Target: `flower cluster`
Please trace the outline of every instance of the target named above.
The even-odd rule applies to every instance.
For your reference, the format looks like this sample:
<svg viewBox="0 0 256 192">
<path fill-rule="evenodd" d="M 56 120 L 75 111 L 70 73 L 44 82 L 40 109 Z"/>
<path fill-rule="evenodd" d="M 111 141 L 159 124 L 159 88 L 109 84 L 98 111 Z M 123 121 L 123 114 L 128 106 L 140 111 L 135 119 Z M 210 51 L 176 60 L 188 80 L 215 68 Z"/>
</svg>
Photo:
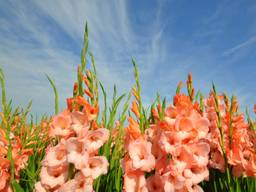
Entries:
<svg viewBox="0 0 256 192">
<path fill-rule="evenodd" d="M 27 164 L 29 156 L 33 153 L 32 145 L 34 141 L 32 140 L 35 136 L 34 132 L 36 129 L 35 127 L 29 128 L 23 122 L 22 117 L 17 115 L 13 115 L 13 121 L 9 122 L 7 118 L 10 118 L 10 116 L 6 117 L 2 112 L 0 115 L 2 119 L 2 123 L 0 129 L 0 177 L 0 191 L 12 191 L 11 184 L 11 179 L 19 181 L 20 177 L 21 170 L 25 168 Z"/>
<path fill-rule="evenodd" d="M 108 139 L 109 135 L 109 131 L 104 128 L 99 128 L 95 126 L 95 119 L 97 111 L 97 107 L 93 107 L 82 97 L 79 96 L 74 99 L 70 99 L 67 101 L 72 103 L 67 110 L 53 117 L 49 134 L 54 137 L 57 137 L 60 141 L 57 145 L 47 147 L 46 154 L 42 162 L 42 167 L 40 175 L 41 180 L 36 185 L 36 191 L 40 192 L 47 191 L 57 191 L 61 192 L 78 191 L 80 190 L 89 192 L 93 191 L 93 182 L 99 175 L 107 173 L 108 165 L 107 159 L 103 156 L 99 156 L 98 151 Z M 81 111 L 77 110 L 82 107 Z"/>
<path fill-rule="evenodd" d="M 151 124 L 149 128 L 145 130 L 144 134 L 141 133 L 138 126 L 134 120 L 130 119 L 130 123 L 126 130 L 126 147 L 127 153 L 123 161 L 123 168 L 125 173 L 124 178 L 124 190 L 127 191 L 191 191 L 202 191 L 201 187 L 198 184 L 204 180 L 208 180 L 209 172 L 207 167 L 209 157 L 210 147 L 207 140 L 210 124 L 207 118 L 203 117 L 199 112 L 198 105 L 193 105 L 188 96 L 177 94 L 174 99 L 174 105 L 168 107 L 165 111 L 163 120 Z"/>
<path fill-rule="evenodd" d="M 7 158 L 8 154 L 8 149 L 9 143 L 6 139 L 5 134 L 3 130 L 1 130 L 0 133 L 0 173 L 1 177 L 0 182 L 0 191 L 12 191 L 10 186 L 11 168 L 11 161 Z M 14 162 L 14 171 L 15 179 L 19 181 L 19 176 L 21 169 L 22 169 L 26 166 L 28 159 L 28 158 L 32 151 L 32 149 L 23 149 L 23 147 L 18 137 L 14 137 L 11 139 L 11 143 L 12 147 L 11 152 L 12 158 Z"/>
<path fill-rule="evenodd" d="M 147 191 L 145 175 L 145 172 L 151 172 L 155 167 L 155 158 L 151 152 L 152 144 L 151 142 L 147 141 L 147 138 L 141 132 L 137 123 L 131 118 L 129 118 L 130 123 L 128 127 L 126 128 L 126 132 L 125 143 L 124 143 L 127 153 L 122 161 L 122 165 L 124 173 L 124 188 L 126 192 L 139 191 Z"/>
<path fill-rule="evenodd" d="M 223 172 L 229 167 L 231 167 L 233 175 L 237 177 L 243 176 L 252 177 L 256 177 L 256 163 L 255 132 L 245 120 L 244 115 L 238 111 L 238 104 L 235 98 L 232 99 L 230 103 L 225 96 L 221 95 L 215 96 L 212 92 L 205 102 L 206 108 L 205 114 L 210 121 L 211 125 L 210 128 L 210 147 L 211 145 L 210 161 L 209 165 L 213 168 L 218 169 Z M 250 123 L 254 124 L 253 122 Z"/>
</svg>

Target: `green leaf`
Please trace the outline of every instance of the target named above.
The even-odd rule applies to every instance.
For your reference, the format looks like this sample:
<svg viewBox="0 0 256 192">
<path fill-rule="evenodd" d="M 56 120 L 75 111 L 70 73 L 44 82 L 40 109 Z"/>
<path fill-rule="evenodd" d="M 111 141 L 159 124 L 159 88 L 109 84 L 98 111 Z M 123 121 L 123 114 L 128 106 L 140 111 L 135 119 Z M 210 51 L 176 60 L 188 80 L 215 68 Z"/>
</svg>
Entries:
<svg viewBox="0 0 256 192">
<path fill-rule="evenodd" d="M 88 50 L 88 26 L 86 22 L 84 34 L 84 39 L 83 48 L 81 54 L 81 67 L 82 67 L 81 71 L 83 72 L 85 68 L 86 62 L 86 54 Z"/>
<path fill-rule="evenodd" d="M 2 101 L 3 109 L 5 109 L 6 105 L 6 101 L 5 86 L 5 80 L 4 73 L 1 67 L 0 68 L 0 80 L 2 92 Z"/>
<path fill-rule="evenodd" d="M 101 82 L 99 82 L 103 95 L 104 106 L 103 110 L 102 119 L 104 127 L 108 126 L 107 125 L 107 95 L 105 90 Z"/>
<path fill-rule="evenodd" d="M 24 192 L 23 188 L 22 188 L 16 180 L 12 180 L 11 184 L 12 183 L 13 190 L 16 192 Z"/>
<path fill-rule="evenodd" d="M 55 85 L 53 80 L 46 74 L 46 76 L 52 87 L 54 92 L 55 98 L 55 114 L 58 114 L 58 109 L 59 111 L 58 106 L 58 94 L 57 89 Z"/>
</svg>

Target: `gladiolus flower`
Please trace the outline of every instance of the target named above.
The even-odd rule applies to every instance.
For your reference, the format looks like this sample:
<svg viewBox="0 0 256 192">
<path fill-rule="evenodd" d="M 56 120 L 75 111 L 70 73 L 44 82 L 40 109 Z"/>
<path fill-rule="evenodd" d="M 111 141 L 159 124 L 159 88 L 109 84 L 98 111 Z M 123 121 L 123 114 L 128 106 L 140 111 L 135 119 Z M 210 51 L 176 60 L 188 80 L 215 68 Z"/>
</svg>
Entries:
<svg viewBox="0 0 256 192">
<path fill-rule="evenodd" d="M 128 148 L 130 159 L 131 157 L 133 167 L 136 169 L 140 169 L 140 170 L 149 172 L 150 171 L 154 168 L 155 164 L 155 160 L 154 156 L 151 153 L 151 148 L 152 144 L 149 142 L 144 141 L 144 140 L 139 139 L 134 141 L 133 141 L 129 144 Z"/>
<path fill-rule="evenodd" d="M 141 171 L 134 171 L 136 172 L 131 172 L 124 175 L 124 191 L 127 192 L 148 192 L 146 185 L 146 180 L 143 172 Z"/>
<path fill-rule="evenodd" d="M 47 192 L 45 188 L 43 187 L 41 182 L 37 182 L 35 185 L 35 192 Z"/>
<path fill-rule="evenodd" d="M 93 156 L 95 157 L 90 157 L 87 164 L 85 168 L 82 169 L 82 172 L 85 177 L 92 177 L 94 179 L 101 175 L 102 174 L 106 174 L 107 172 L 108 167 L 108 163 L 107 159 L 103 156 Z"/>
<path fill-rule="evenodd" d="M 52 136 L 58 136 L 65 137 L 71 134 L 70 126 L 71 126 L 72 121 L 70 116 L 69 111 L 66 110 L 54 117 L 51 124 L 50 131 L 49 135 Z"/>
<path fill-rule="evenodd" d="M 71 128 L 72 129 L 75 131 L 76 135 L 80 136 L 82 137 L 86 135 L 89 128 L 89 122 L 88 118 L 84 113 L 77 111 L 73 112 L 71 114 L 72 123 Z"/>
<path fill-rule="evenodd" d="M 83 143 L 78 141 L 77 138 L 73 137 L 71 137 L 66 141 L 67 157 L 67 161 L 74 164 L 76 169 L 82 169 L 88 162 L 89 155 L 87 151 L 84 150 L 84 148 Z"/>
<path fill-rule="evenodd" d="M 10 174 L 6 171 L 0 168 L 0 189 L 1 191 L 5 189 L 7 185 L 8 181 L 9 183 Z"/>
<path fill-rule="evenodd" d="M 137 103 L 134 101 L 132 102 L 132 106 L 131 110 L 135 115 L 137 118 L 140 118 L 140 114 Z"/>
<path fill-rule="evenodd" d="M 93 131 L 89 131 L 87 135 L 86 135 L 84 139 L 81 139 L 84 141 L 84 145 L 89 152 L 93 152 L 97 150 L 108 140 L 109 136 L 109 130 L 104 128 L 100 128 L 98 129 Z"/>
<path fill-rule="evenodd" d="M 67 163 L 66 155 L 66 151 L 64 142 L 66 141 L 62 140 L 61 139 L 61 143 L 53 147 L 51 147 L 47 149 L 45 157 L 42 163 L 44 166 L 48 166 L 53 167 L 62 165 Z"/>
<path fill-rule="evenodd" d="M 40 175 L 42 185 L 48 188 L 52 189 L 60 186 L 66 182 L 68 175 L 67 165 L 63 167 L 62 166 L 60 170 L 59 167 L 57 171 L 57 169 L 50 170 L 50 168 L 44 167 L 42 167 Z"/>
<path fill-rule="evenodd" d="M 147 178 L 146 183 L 147 181 L 147 188 L 149 192 L 163 192 L 163 182 L 161 177 L 159 176 L 161 175 L 156 174 L 154 175 L 153 175 Z"/>
<path fill-rule="evenodd" d="M 75 175 L 74 179 L 72 179 L 68 181 L 64 184 L 58 189 L 58 192 L 63 192 L 80 191 L 89 192 L 93 192 L 93 188 L 92 185 L 93 182 L 92 178 L 86 178 L 79 172 Z"/>
</svg>

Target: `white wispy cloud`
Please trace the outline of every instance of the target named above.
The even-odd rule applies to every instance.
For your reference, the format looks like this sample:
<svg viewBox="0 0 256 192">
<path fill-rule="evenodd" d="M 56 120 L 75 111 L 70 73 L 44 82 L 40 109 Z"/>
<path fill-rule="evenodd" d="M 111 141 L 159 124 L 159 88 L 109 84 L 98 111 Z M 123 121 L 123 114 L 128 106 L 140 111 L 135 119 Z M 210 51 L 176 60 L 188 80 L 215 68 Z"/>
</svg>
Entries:
<svg viewBox="0 0 256 192">
<path fill-rule="evenodd" d="M 225 55 L 225 56 L 233 54 L 238 51 L 245 48 L 249 47 L 251 45 L 256 43 L 256 35 L 249 38 L 249 39 L 231 48 L 224 51 L 223 55 Z"/>
</svg>

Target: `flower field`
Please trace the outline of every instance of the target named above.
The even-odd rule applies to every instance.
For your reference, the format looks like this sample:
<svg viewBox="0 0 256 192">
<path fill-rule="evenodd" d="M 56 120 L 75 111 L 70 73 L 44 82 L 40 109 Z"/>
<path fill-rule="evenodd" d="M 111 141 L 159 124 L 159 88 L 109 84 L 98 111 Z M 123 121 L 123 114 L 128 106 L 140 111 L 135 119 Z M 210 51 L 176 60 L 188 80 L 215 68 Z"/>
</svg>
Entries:
<svg viewBox="0 0 256 192">
<path fill-rule="evenodd" d="M 2 68 L 0 75 L 2 94 L 2 105 L 0 135 L 0 191 L 7 192 L 13 191 L 24 192 L 34 191 L 39 192 L 105 192 L 116 192 L 120 191 L 131 192 L 230 192 L 256 192 L 256 124 L 248 111 L 244 113 L 239 110 L 239 103 L 235 96 L 230 97 L 223 93 L 218 92 L 214 85 L 209 90 L 209 95 L 204 95 L 193 87 L 192 75 L 190 73 L 185 83 L 179 82 L 172 102 L 158 95 L 149 107 L 145 107 L 142 102 L 138 68 L 133 60 L 135 82 L 130 93 L 118 95 L 116 88 L 114 88 L 111 105 L 107 104 L 107 96 L 104 84 L 98 80 L 96 67 L 93 56 L 88 50 L 88 30 L 86 25 L 83 47 L 81 54 L 81 63 L 77 68 L 77 79 L 74 83 L 72 97 L 67 98 L 67 106 L 65 110 L 59 112 L 58 103 L 58 93 L 53 81 L 47 76 L 55 94 L 55 115 L 51 117 L 44 116 L 39 119 L 34 119 L 29 112 L 31 104 L 26 108 L 13 108 L 5 93 L 5 77 Z M 256 105 L 253 110 L 256 114 Z"/>
</svg>

